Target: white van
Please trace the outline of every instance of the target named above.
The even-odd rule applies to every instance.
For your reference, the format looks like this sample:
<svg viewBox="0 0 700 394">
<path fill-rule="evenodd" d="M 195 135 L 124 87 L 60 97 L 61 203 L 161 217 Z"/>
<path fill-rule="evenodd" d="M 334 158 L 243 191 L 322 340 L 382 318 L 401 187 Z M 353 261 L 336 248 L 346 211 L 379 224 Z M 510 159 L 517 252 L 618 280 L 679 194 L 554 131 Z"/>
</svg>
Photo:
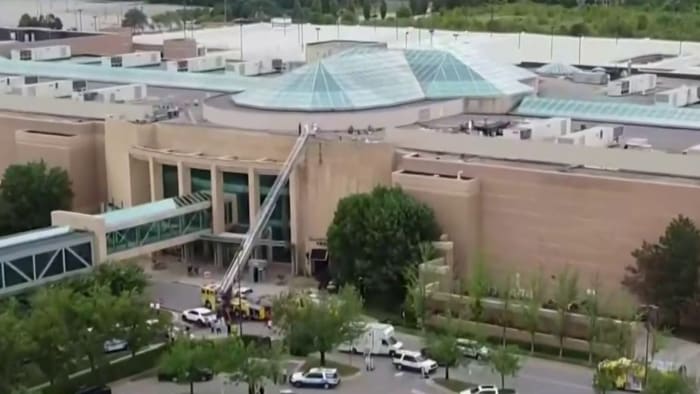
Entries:
<svg viewBox="0 0 700 394">
<path fill-rule="evenodd" d="M 389 324 L 379 323 L 366 323 L 364 333 L 353 342 L 341 344 L 338 349 L 340 351 L 359 353 L 365 353 L 369 352 L 374 355 L 386 355 L 393 356 L 395 353 L 403 348 L 403 344 L 395 338 L 395 331 L 393 326 Z"/>
</svg>

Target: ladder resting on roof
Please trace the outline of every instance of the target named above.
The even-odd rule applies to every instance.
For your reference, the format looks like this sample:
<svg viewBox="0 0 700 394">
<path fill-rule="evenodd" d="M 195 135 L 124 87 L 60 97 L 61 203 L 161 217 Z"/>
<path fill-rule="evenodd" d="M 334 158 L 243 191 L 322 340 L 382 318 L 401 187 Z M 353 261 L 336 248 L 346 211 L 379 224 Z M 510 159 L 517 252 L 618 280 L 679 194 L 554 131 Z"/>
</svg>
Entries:
<svg viewBox="0 0 700 394">
<path fill-rule="evenodd" d="M 274 210 L 276 202 L 284 185 L 287 181 L 308 140 L 316 131 L 316 126 L 311 127 L 305 126 L 292 149 L 280 173 L 276 178 L 264 202 L 253 226 L 249 229 L 241 246 L 227 270 L 218 288 L 218 293 L 224 296 L 230 296 L 232 287 L 240 270 L 248 260 L 257 241 L 270 218 Z"/>
</svg>

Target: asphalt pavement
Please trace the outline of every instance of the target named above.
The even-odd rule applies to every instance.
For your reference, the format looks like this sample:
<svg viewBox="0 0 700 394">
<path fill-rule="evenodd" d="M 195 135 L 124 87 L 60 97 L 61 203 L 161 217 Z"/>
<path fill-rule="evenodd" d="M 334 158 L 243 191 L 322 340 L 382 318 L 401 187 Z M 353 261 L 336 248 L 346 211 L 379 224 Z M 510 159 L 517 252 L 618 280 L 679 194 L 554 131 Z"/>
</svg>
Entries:
<svg viewBox="0 0 700 394">
<path fill-rule="evenodd" d="M 523 361 L 523 366 L 516 378 L 506 378 L 506 386 L 515 387 L 521 394 L 594 394 L 591 386 L 593 373 L 591 369 L 579 366 L 536 358 L 525 357 Z M 377 359 L 376 363 L 377 369 L 369 374 L 363 372 L 361 376 L 347 381 L 335 391 L 342 393 L 377 393 L 380 389 L 382 394 L 423 394 L 444 393 L 445 391 L 410 373 L 396 373 L 388 359 Z M 163 308 L 178 311 L 199 306 L 199 286 L 177 282 L 153 280 L 151 288 L 151 296 L 160 301 Z M 451 369 L 450 374 L 451 378 L 482 384 L 500 384 L 500 377 L 493 373 L 487 365 L 474 361 L 465 366 Z M 115 394 L 141 393 L 145 394 L 180 393 L 177 385 L 155 384 L 155 379 L 151 378 L 150 385 L 155 387 L 151 390 L 148 382 L 139 381 L 143 388 L 134 387 L 128 391 L 120 389 L 114 390 Z M 209 383 L 201 384 L 197 392 L 201 394 L 218 393 L 245 393 L 244 387 L 223 385 L 221 379 Z M 404 343 L 405 348 L 419 350 L 422 346 L 422 338 L 402 333 L 396 333 L 397 339 Z M 256 322 L 244 322 L 242 331 L 247 334 L 269 335 L 269 331 L 264 324 Z M 362 358 L 341 354 L 334 354 L 329 356 L 342 362 L 362 366 Z M 271 290 L 264 287 L 259 288 L 255 285 L 250 285 L 254 290 L 254 294 L 263 294 Z M 308 391 L 294 389 L 294 393 L 305 393 Z M 283 386 L 269 392 L 279 392 Z M 444 373 L 441 369 L 436 376 L 440 376 Z"/>
</svg>

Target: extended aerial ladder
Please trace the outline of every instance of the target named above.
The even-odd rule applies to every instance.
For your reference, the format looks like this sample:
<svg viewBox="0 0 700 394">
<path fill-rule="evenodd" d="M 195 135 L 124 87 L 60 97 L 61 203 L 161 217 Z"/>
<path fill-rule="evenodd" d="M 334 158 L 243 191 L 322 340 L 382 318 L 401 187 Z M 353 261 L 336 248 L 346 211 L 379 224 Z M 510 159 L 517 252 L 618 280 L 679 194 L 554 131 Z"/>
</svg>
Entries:
<svg viewBox="0 0 700 394">
<path fill-rule="evenodd" d="M 306 125 L 300 128 L 300 134 L 287 158 L 281 171 L 275 180 L 268 194 L 265 199 L 254 224 L 249 229 L 242 244 L 233 259 L 217 289 L 217 292 L 222 301 L 220 304 L 225 308 L 230 308 L 232 296 L 232 289 L 237 277 L 240 282 L 239 274 L 244 265 L 248 262 L 252 252 L 271 216 L 283 187 L 288 180 L 292 171 L 311 136 L 316 134 L 317 129 L 316 125 L 310 126 Z"/>
</svg>

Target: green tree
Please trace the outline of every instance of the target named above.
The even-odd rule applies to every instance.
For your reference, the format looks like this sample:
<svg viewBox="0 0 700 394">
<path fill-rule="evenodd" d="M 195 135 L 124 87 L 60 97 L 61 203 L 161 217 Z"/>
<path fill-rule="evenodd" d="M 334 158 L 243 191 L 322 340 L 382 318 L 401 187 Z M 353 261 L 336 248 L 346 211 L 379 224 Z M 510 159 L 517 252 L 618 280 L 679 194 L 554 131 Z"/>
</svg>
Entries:
<svg viewBox="0 0 700 394">
<path fill-rule="evenodd" d="M 546 297 L 546 285 L 541 270 L 530 279 L 530 287 L 528 299 L 522 310 L 522 315 L 525 326 L 530 336 L 530 352 L 534 354 L 535 346 L 535 337 L 539 327 L 541 307 Z"/>
<path fill-rule="evenodd" d="M 697 383 L 693 378 L 685 376 L 677 372 L 662 372 L 654 370 L 650 370 L 646 386 L 644 387 L 643 394 L 692 394 L 697 393 Z"/>
<path fill-rule="evenodd" d="M 230 381 L 236 383 L 246 383 L 249 394 L 256 394 L 266 380 L 278 382 L 283 370 L 281 351 L 277 346 L 265 347 L 252 341 L 246 344 L 237 337 L 229 337 L 222 343 L 217 345 L 217 362 L 214 367 L 216 371 L 227 374 Z"/>
<path fill-rule="evenodd" d="M 136 8 L 132 8 L 127 10 L 122 20 L 122 27 L 129 27 L 135 29 L 140 29 L 148 24 L 148 18 L 140 9 Z"/>
<path fill-rule="evenodd" d="M 70 316 L 73 305 L 73 294 L 69 289 L 59 286 L 41 288 L 31 299 L 31 312 L 26 322 L 25 330 L 30 339 L 32 345 L 30 357 L 36 364 L 51 385 L 63 385 L 67 381 L 69 373 L 74 371 L 76 356 L 75 346 L 72 346 L 73 334 L 65 316 Z"/>
<path fill-rule="evenodd" d="M 308 350 L 320 352 L 320 365 L 325 366 L 325 354 L 341 344 L 353 341 L 363 332 L 363 324 L 361 320 L 362 306 L 362 299 L 352 286 L 344 286 L 337 295 L 330 295 L 317 299 L 312 299 L 306 294 L 289 294 L 280 296 L 273 304 L 273 315 L 275 319 L 276 326 L 280 328 L 290 342 L 301 339 L 307 340 Z"/>
<path fill-rule="evenodd" d="M 71 307 L 64 317 L 71 331 L 72 344 L 76 349 L 77 354 L 86 358 L 92 371 L 102 367 L 106 361 L 104 346 L 105 342 L 115 337 L 117 323 L 113 309 L 116 299 L 106 287 L 96 287 L 87 294 L 72 293 L 71 300 Z"/>
<path fill-rule="evenodd" d="M 427 352 L 440 366 L 444 367 L 445 373 L 445 380 L 449 380 L 449 374 L 450 368 L 454 368 L 465 364 L 467 360 L 458 346 L 458 338 L 454 329 L 452 322 L 448 322 L 445 331 L 441 333 L 432 333 L 427 336 L 425 342 Z"/>
<path fill-rule="evenodd" d="M 18 23 L 18 27 L 27 27 L 32 26 L 34 22 L 33 21 L 35 18 L 26 13 L 25 13 L 21 15 L 21 16 Z"/>
<path fill-rule="evenodd" d="M 29 356 L 30 344 L 24 323 L 17 313 L 17 306 L 13 301 L 9 305 L 0 312 L 0 341 L 0 393 L 11 393 L 15 390 L 20 390 L 24 380 L 26 367 L 22 365 L 24 360 Z"/>
<path fill-rule="evenodd" d="M 501 336 L 502 346 L 506 346 L 507 342 L 507 329 L 512 322 L 513 317 L 512 314 L 512 302 L 513 296 L 512 292 L 515 284 L 513 277 L 509 274 L 505 278 L 499 291 L 499 295 L 502 302 L 502 306 L 499 315 L 498 319 L 501 326 Z"/>
<path fill-rule="evenodd" d="M 118 261 L 105 264 L 100 264 L 94 271 L 92 276 L 97 286 L 107 286 L 113 295 L 117 296 L 127 292 L 134 292 L 139 294 L 143 294 L 145 289 L 148 284 L 148 279 L 142 268 L 137 263 L 130 261 Z"/>
<path fill-rule="evenodd" d="M 682 215 L 672 220 L 656 244 L 652 244 L 644 241 L 641 247 L 633 251 L 632 255 L 636 261 L 636 265 L 627 267 L 628 273 L 622 283 L 646 303 L 658 305 L 661 313 L 662 321 L 676 328 L 680 323 L 680 317 L 682 312 L 696 296 L 698 292 L 698 270 L 700 266 L 700 232 L 692 220 Z"/>
<path fill-rule="evenodd" d="M 488 295 L 490 283 L 490 278 L 483 256 L 479 256 L 475 262 L 473 270 L 469 276 L 468 287 L 468 294 L 470 298 L 470 303 L 469 307 L 470 311 L 471 319 L 475 321 L 481 321 L 484 316 L 483 298 Z"/>
<path fill-rule="evenodd" d="M 599 294 L 600 288 L 600 283 L 599 276 L 596 274 L 594 281 L 593 288 L 589 289 L 586 293 L 583 304 L 583 310 L 587 316 L 588 326 L 587 338 L 588 344 L 588 360 L 591 365 L 593 363 L 594 349 L 597 342 L 600 337 L 600 298 Z"/>
<path fill-rule="evenodd" d="M 400 303 L 405 299 L 407 267 L 416 266 L 420 258 L 420 243 L 437 239 L 439 231 L 432 211 L 424 204 L 420 203 L 405 193 L 399 188 L 390 188 L 378 186 L 370 193 L 355 194 L 342 199 L 338 205 L 327 235 L 329 251 L 332 262 L 331 267 L 334 276 L 340 285 L 353 284 L 368 302 L 388 308 Z"/>
<path fill-rule="evenodd" d="M 427 289 L 429 278 L 429 270 L 420 269 L 420 265 L 435 258 L 437 253 L 432 243 L 425 242 L 420 245 L 419 250 L 420 260 L 419 258 L 418 267 L 409 266 L 405 274 L 406 282 L 406 298 L 404 302 L 404 309 L 407 313 L 407 317 L 411 320 L 415 322 L 418 328 L 424 329 L 426 317 L 428 311 L 427 304 Z"/>
<path fill-rule="evenodd" d="M 144 295 L 137 292 L 125 292 L 117 297 L 113 306 L 111 309 L 114 316 L 119 325 L 119 337 L 127 342 L 132 355 L 135 356 L 137 351 L 163 338 L 163 334 L 166 333 L 171 323 L 170 314 L 165 312 L 157 314 L 151 307 Z"/>
<path fill-rule="evenodd" d="M 505 388 L 505 376 L 516 377 L 522 366 L 520 358 L 517 354 L 517 348 L 512 346 L 500 346 L 489 354 L 489 363 L 492 371 L 500 376 L 501 382 L 501 389 Z"/>
<path fill-rule="evenodd" d="M 299 0 L 294 0 L 294 6 L 292 15 L 292 19 L 298 23 L 302 21 L 303 17 L 303 10 L 301 4 Z"/>
<path fill-rule="evenodd" d="M 564 339 L 566 338 L 570 317 L 569 309 L 573 302 L 575 302 L 578 296 L 578 274 L 567 267 L 560 274 L 557 278 L 557 283 L 554 294 L 557 310 L 556 329 L 559 342 L 559 358 L 563 357 L 564 345 Z"/>
<path fill-rule="evenodd" d="M 318 14 L 322 14 L 323 13 L 322 4 L 321 0 L 313 0 L 311 6 L 311 11 L 314 13 Z"/>
<path fill-rule="evenodd" d="M 169 348 L 168 352 L 164 354 L 159 364 L 159 371 L 163 373 L 174 375 L 179 382 L 185 382 L 189 384 L 190 390 L 190 394 L 194 394 L 194 385 L 201 370 L 206 368 L 213 369 L 217 352 L 215 347 L 212 343 L 205 341 L 194 341 L 188 338 L 180 338 Z"/>
<path fill-rule="evenodd" d="M 57 167 L 48 167 L 43 160 L 39 162 L 32 162 L 25 164 L 17 164 L 7 167 L 0 183 L 0 198 L 7 205 L 6 214 L 2 219 L 10 222 L 1 223 L 0 227 L 9 233 L 21 232 L 51 225 L 51 212 L 55 210 L 65 210 L 70 208 L 73 195 L 71 188 L 71 183 L 67 173 L 64 169 Z"/>
<path fill-rule="evenodd" d="M 396 14 L 396 18 L 406 19 L 411 17 L 411 10 L 408 6 L 403 5 L 397 9 Z"/>
<path fill-rule="evenodd" d="M 371 18 L 371 4 L 370 0 L 363 0 L 362 4 L 363 16 L 365 21 L 369 21 Z"/>
<path fill-rule="evenodd" d="M 385 20 L 387 12 L 387 7 L 386 0 L 381 0 L 380 5 L 380 16 L 382 20 Z"/>
</svg>

